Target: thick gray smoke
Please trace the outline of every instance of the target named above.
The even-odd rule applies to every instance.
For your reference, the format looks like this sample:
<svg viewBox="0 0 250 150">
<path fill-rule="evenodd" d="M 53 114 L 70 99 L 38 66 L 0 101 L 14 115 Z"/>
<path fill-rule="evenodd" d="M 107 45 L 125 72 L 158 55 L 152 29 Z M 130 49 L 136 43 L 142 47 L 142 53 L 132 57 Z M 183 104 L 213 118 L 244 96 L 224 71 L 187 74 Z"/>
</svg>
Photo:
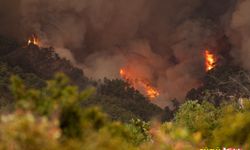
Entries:
<svg viewBox="0 0 250 150">
<path fill-rule="evenodd" d="M 238 4 L 233 15 L 229 32 L 229 35 L 231 38 L 232 43 L 234 47 L 233 56 L 234 56 L 236 61 L 241 64 L 247 69 L 250 70 L 250 62 L 249 64 L 250 56 L 250 16 L 249 18 L 250 11 L 249 9 L 250 5 L 250 1 L 248 0 L 243 0 L 238 3 Z"/>
<path fill-rule="evenodd" d="M 42 39 L 43 45 L 47 45 L 54 46 L 60 55 L 69 59 L 74 64 L 83 69 L 85 74 L 90 78 L 99 79 L 104 77 L 113 78 L 119 78 L 119 69 L 123 67 L 130 69 L 136 77 L 144 78 L 152 82 L 152 84 L 160 90 L 161 97 L 155 102 L 161 106 L 166 106 L 170 100 L 174 98 L 183 100 L 187 91 L 200 85 L 200 80 L 204 74 L 204 49 L 216 47 L 217 41 L 223 34 L 226 22 L 229 22 L 232 6 L 235 2 L 235 0 L 171 0 L 67 0 L 13 0 L 13 2 L 4 2 L 4 9 L 1 13 L 7 15 L 0 15 L 0 19 L 12 24 L 18 24 L 19 26 L 12 26 L 17 30 L 18 35 L 24 35 L 19 39 L 24 39 L 30 34 L 35 33 Z M 233 21 L 232 26 L 236 28 L 242 24 L 249 23 L 249 19 L 248 22 Z M 14 31 L 5 26 L 1 33 L 9 33 Z M 238 10 L 238 14 L 245 13 L 245 11 L 242 12 Z M 237 11 L 234 17 L 237 21 Z"/>
</svg>

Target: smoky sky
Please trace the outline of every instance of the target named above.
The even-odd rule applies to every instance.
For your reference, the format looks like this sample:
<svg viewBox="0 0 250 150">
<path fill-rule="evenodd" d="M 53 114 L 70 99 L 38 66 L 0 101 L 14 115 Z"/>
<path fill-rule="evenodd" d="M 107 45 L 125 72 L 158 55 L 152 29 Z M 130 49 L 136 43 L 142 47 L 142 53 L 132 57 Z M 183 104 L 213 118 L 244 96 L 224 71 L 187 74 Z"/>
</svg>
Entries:
<svg viewBox="0 0 250 150">
<path fill-rule="evenodd" d="M 246 47 L 250 47 L 237 41 L 237 37 L 245 40 L 249 40 L 249 21 L 244 21 L 247 17 L 238 19 L 249 12 L 245 4 L 249 6 L 249 1 L 225 0 L 0 0 L 0 21 L 1 25 L 0 30 L 0 34 L 9 37 L 13 38 L 21 42 L 25 41 L 29 35 L 36 33 L 41 39 L 44 46 L 53 46 L 60 55 L 68 59 L 75 65 L 82 69 L 87 76 L 94 79 L 102 79 L 103 77 L 114 78 L 119 78 L 119 69 L 122 67 L 130 69 L 137 77 L 144 78 L 151 81 L 152 84 L 160 90 L 161 97 L 155 102 L 161 106 L 166 106 L 170 100 L 176 97 L 179 101 L 183 100 L 187 91 L 200 85 L 202 77 L 204 76 L 204 48 L 216 49 L 218 46 L 218 40 L 225 35 L 229 37 L 235 48 Z M 244 57 L 249 57 L 242 54 L 249 49 L 245 49 L 237 52 Z"/>
</svg>

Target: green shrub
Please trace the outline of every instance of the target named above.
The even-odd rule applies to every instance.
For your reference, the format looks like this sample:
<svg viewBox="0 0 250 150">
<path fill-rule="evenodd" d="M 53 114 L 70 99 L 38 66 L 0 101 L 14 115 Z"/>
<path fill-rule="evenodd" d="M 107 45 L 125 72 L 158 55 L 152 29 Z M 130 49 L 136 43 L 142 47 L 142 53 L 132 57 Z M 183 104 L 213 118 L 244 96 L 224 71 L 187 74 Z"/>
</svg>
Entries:
<svg viewBox="0 0 250 150">
<path fill-rule="evenodd" d="M 203 137 L 207 137 L 211 136 L 211 132 L 216 128 L 218 123 L 217 122 L 219 115 L 219 110 L 217 110 L 213 104 L 206 102 L 201 103 L 203 104 L 199 104 L 198 101 L 188 101 L 182 105 L 178 111 L 175 116 L 175 124 L 179 126 L 187 127 L 190 131 L 195 132 L 199 131 L 202 133 Z"/>
</svg>

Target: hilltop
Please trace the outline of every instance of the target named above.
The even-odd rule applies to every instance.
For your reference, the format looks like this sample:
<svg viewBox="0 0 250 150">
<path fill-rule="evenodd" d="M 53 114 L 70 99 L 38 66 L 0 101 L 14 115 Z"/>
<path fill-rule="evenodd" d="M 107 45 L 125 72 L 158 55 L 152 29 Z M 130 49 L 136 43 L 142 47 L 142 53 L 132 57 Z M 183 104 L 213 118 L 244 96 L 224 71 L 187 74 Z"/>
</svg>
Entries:
<svg viewBox="0 0 250 150">
<path fill-rule="evenodd" d="M 28 45 L 23 46 L 15 42 L 5 38 L 1 38 L 0 43 L 1 58 L 0 60 L 2 65 L 1 68 L 2 74 L 1 72 L 0 76 L 6 84 L 2 85 L 6 92 L 1 93 L 9 93 L 5 97 L 5 102 L 3 103 L 8 103 L 9 99 L 11 99 L 11 95 L 8 89 L 8 81 L 11 75 L 18 75 L 22 77 L 28 83 L 33 83 L 29 85 L 32 87 L 41 88 L 46 84 L 46 80 L 52 79 L 56 73 L 61 72 L 68 76 L 71 80 L 71 84 L 76 85 L 81 90 L 87 87 L 94 86 L 97 90 L 95 95 L 85 102 L 84 101 L 83 107 L 95 106 L 99 106 L 106 112 L 107 112 L 112 119 L 117 120 L 128 121 L 133 118 L 139 118 L 145 120 L 149 120 L 155 117 L 159 117 L 163 113 L 162 109 L 155 105 L 149 102 L 149 100 L 128 84 L 124 81 L 118 79 L 116 80 L 112 80 L 104 79 L 104 81 L 94 81 L 90 80 L 84 75 L 83 71 L 72 65 L 68 60 L 59 57 L 59 56 L 52 47 L 46 48 L 42 48 L 32 43 Z M 32 78 L 30 77 L 32 74 Z"/>
</svg>

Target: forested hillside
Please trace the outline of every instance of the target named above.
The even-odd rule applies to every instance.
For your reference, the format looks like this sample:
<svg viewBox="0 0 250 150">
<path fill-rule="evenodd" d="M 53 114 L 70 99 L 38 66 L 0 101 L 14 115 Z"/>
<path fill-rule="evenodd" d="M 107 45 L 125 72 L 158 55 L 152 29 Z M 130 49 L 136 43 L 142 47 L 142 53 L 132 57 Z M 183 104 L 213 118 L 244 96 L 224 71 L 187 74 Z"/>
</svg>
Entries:
<svg viewBox="0 0 250 150">
<path fill-rule="evenodd" d="M 238 148 L 249 149 L 250 136 L 248 131 L 250 123 L 249 116 L 250 103 L 248 99 L 243 99 L 241 104 L 233 102 L 225 103 L 219 107 L 216 107 L 211 103 L 205 101 L 200 104 L 198 101 L 188 101 L 181 105 L 175 114 L 173 121 L 161 123 L 158 120 L 146 122 L 140 119 L 135 118 L 126 123 L 113 120 L 97 107 L 82 107 L 82 103 L 94 96 L 97 91 L 95 88 L 88 88 L 80 92 L 76 86 L 70 85 L 67 78 L 63 74 L 58 74 L 54 79 L 47 82 L 46 86 L 39 89 L 28 88 L 18 76 L 11 76 L 10 91 L 15 103 L 10 110 L 2 109 L 1 114 L 0 132 L 1 136 L 0 143 L 0 148 L 5 149 L 80 149 L 84 148 L 92 150 L 101 149 L 139 149 L 143 150 L 152 149 L 167 149 L 180 150 L 187 149 L 187 150 L 208 148 L 208 146 L 212 148 L 234 147 Z"/>
<path fill-rule="evenodd" d="M 144 96 L 127 82 L 119 79 L 111 80 L 106 78 L 101 81 L 88 80 L 81 71 L 71 65 L 69 61 L 59 58 L 52 48 L 46 49 L 41 49 L 35 45 L 21 48 L 20 45 L 2 38 L 0 44 L 0 48 L 9 50 L 1 53 L 0 72 L 1 109 L 0 140 L 0 149 L 80 149 L 84 147 L 88 149 L 188 149 L 196 149 L 208 147 L 237 147 L 248 149 L 250 140 L 249 129 L 249 89 L 250 82 L 249 73 L 243 69 L 238 67 L 229 65 L 225 66 L 221 66 L 209 71 L 203 80 L 203 85 L 197 89 L 193 89 L 186 95 L 186 101 L 182 104 L 176 100 L 172 100 L 173 108 L 167 107 L 163 110 L 157 106 L 153 104 Z M 67 75 L 69 78 L 62 74 L 54 76 L 57 72 L 61 72 Z M 57 67 L 49 65 L 55 63 Z"/>
<path fill-rule="evenodd" d="M 1 80 L 1 86 L 2 92 L 1 97 L 3 98 L 2 103 L 6 103 L 11 102 L 12 98 L 9 91 L 9 78 L 14 75 L 18 75 L 26 82 L 29 87 L 41 88 L 46 85 L 46 80 L 53 78 L 54 74 L 60 72 L 66 74 L 70 79 L 70 83 L 79 87 L 80 90 L 84 89 L 87 87 L 95 87 L 97 90 L 96 94 L 85 102 L 84 102 L 82 107 L 94 106 L 98 106 L 102 108 L 106 112 L 107 112 L 112 119 L 117 120 L 125 121 L 127 122 L 133 118 L 138 118 L 143 119 L 148 121 L 154 117 L 158 117 L 160 118 L 163 113 L 163 110 L 157 106 L 149 102 L 149 100 L 141 94 L 130 85 L 124 81 L 120 80 L 112 80 L 104 79 L 104 81 L 93 81 L 84 76 L 83 72 L 79 69 L 73 66 L 68 60 L 60 58 L 56 52 L 51 48 L 40 48 L 37 46 L 32 44 L 24 47 L 10 40 L 1 37 L 0 50 L 6 49 L 10 50 L 2 54 L 1 55 L 1 72 L 0 76 Z"/>
</svg>

